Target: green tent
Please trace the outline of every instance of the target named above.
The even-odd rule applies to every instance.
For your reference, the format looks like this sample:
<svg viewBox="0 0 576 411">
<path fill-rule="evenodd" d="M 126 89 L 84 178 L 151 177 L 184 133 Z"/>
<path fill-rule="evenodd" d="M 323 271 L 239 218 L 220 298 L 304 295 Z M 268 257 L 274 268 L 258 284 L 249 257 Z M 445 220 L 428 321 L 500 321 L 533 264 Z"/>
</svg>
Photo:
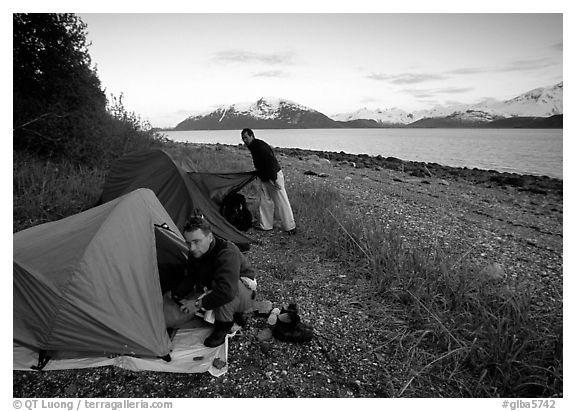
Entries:
<svg viewBox="0 0 576 411">
<path fill-rule="evenodd" d="M 13 339 L 15 344 L 30 348 L 50 357 L 50 352 L 71 351 L 170 358 L 171 342 L 165 326 L 159 265 L 185 265 L 187 249 L 183 238 L 174 222 L 151 190 L 139 189 L 79 214 L 24 230 L 13 235 Z"/>
<path fill-rule="evenodd" d="M 243 250 L 247 250 L 253 240 L 244 233 L 240 231 L 224 218 L 220 212 L 220 205 L 225 197 L 230 194 L 238 191 L 256 178 L 255 171 L 235 173 L 196 173 L 183 166 L 179 166 L 166 152 L 158 149 L 152 149 L 128 154 L 115 162 L 105 180 L 101 200 L 103 202 L 109 201 L 138 188 L 149 188 L 154 192 L 178 228 L 182 231 L 185 221 L 192 213 L 197 211 L 201 212 L 211 225 L 215 235 L 233 242 Z"/>
</svg>

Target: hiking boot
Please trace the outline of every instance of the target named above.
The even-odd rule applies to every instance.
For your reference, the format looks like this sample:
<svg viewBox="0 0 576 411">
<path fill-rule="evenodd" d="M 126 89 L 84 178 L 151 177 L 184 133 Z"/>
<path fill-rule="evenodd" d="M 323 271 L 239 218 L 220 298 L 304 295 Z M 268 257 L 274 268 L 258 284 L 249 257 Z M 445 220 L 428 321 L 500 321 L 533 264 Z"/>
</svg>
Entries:
<svg viewBox="0 0 576 411">
<path fill-rule="evenodd" d="M 314 333 L 312 326 L 301 322 L 300 318 L 297 312 L 296 304 L 290 304 L 287 309 L 282 309 L 273 328 L 272 333 L 275 338 L 281 341 L 289 342 L 302 343 L 308 342 L 312 340 Z"/>
<path fill-rule="evenodd" d="M 267 229 L 263 228 L 260 223 L 256 222 L 258 223 L 253 224 L 252 227 L 254 229 L 258 231 L 269 231 L 273 230 L 273 228 Z"/>
<path fill-rule="evenodd" d="M 210 336 L 205 339 L 204 344 L 205 346 L 213 348 L 221 345 L 225 342 L 227 334 L 231 332 L 232 327 L 234 323 L 232 322 L 225 322 L 216 320 L 214 324 L 214 329 Z"/>
<path fill-rule="evenodd" d="M 286 234 L 290 236 L 296 235 L 297 233 L 297 232 L 296 228 L 293 228 L 293 229 L 286 231 Z"/>
</svg>

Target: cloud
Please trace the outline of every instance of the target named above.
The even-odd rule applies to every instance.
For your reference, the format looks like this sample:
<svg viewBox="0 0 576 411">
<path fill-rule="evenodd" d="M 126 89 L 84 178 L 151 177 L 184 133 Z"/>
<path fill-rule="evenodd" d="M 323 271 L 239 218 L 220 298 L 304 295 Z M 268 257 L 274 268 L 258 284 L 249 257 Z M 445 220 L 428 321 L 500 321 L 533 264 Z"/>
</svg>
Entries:
<svg viewBox="0 0 576 411">
<path fill-rule="evenodd" d="M 259 53 L 241 50 L 229 50 L 227 51 L 222 51 L 214 54 L 212 61 L 223 64 L 255 64 L 278 65 L 293 65 L 293 53 Z"/>
<path fill-rule="evenodd" d="M 421 99 L 430 98 L 434 98 L 441 94 L 459 94 L 466 93 L 473 90 L 473 88 L 466 88 L 462 87 L 462 88 L 449 87 L 447 88 L 425 89 L 405 89 L 401 91 L 411 95 L 414 97 Z"/>
<path fill-rule="evenodd" d="M 464 87 L 456 88 L 458 87 L 453 87 L 451 88 L 446 88 L 438 89 L 435 91 L 439 93 L 452 94 L 457 94 L 466 93 L 471 91 L 475 89 L 471 87 Z"/>
<path fill-rule="evenodd" d="M 448 71 L 444 74 L 457 75 L 467 75 L 487 73 L 509 72 L 520 71 L 518 72 L 526 71 L 530 71 L 548 68 L 549 67 L 557 66 L 559 62 L 545 58 L 540 58 L 538 59 L 520 60 L 511 62 L 511 63 L 498 67 L 467 67 Z M 554 49 L 562 50 L 562 43 L 558 43 L 550 47 Z"/>
<path fill-rule="evenodd" d="M 550 48 L 556 51 L 563 51 L 563 42 L 559 42 L 561 43 L 557 43 L 551 46 Z"/>
<path fill-rule="evenodd" d="M 437 74 L 412 73 L 408 73 L 393 75 L 377 73 L 373 73 L 365 76 L 365 77 L 373 80 L 382 81 L 388 81 L 393 84 L 414 84 L 421 83 L 429 81 L 446 79 L 446 76 Z"/>
<path fill-rule="evenodd" d="M 521 60 L 512 62 L 508 65 L 496 69 L 493 71 L 500 72 L 525 71 L 530 71 L 537 70 L 554 66 L 558 65 L 558 62 L 554 61 L 544 58 L 539 59 Z"/>
<path fill-rule="evenodd" d="M 255 73 L 251 76 L 253 77 L 270 78 L 279 78 L 288 77 L 288 75 L 286 72 L 279 70 L 268 70 L 270 71 L 266 71 Z"/>
<path fill-rule="evenodd" d="M 491 69 L 476 67 L 470 67 L 468 68 L 463 68 L 452 70 L 445 73 L 450 74 L 465 74 L 463 75 L 472 74 L 477 74 L 484 73 L 492 71 Z"/>
<path fill-rule="evenodd" d="M 410 94 L 414 97 L 420 99 L 424 99 L 433 98 L 437 96 L 432 92 L 422 91 L 414 91 L 407 93 Z"/>
<path fill-rule="evenodd" d="M 361 103 L 369 103 L 376 102 L 380 101 L 380 99 L 372 97 L 365 97 L 360 100 Z"/>
</svg>

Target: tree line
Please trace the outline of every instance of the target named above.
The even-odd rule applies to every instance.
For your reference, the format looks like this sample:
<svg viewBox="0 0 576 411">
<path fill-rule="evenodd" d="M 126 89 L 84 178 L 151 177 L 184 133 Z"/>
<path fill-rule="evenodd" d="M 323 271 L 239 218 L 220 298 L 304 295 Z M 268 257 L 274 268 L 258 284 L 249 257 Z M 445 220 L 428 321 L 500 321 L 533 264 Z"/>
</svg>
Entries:
<svg viewBox="0 0 576 411">
<path fill-rule="evenodd" d="M 44 13 L 40 14 L 14 13 L 13 18 L 13 147 L 15 151 L 23 151 L 55 161 L 64 160 L 83 165 L 103 165 L 126 152 L 160 143 L 160 139 L 147 122 L 143 122 L 137 114 L 125 110 L 121 96 L 107 98 L 92 62 L 88 49 L 90 45 L 86 39 L 87 27 L 80 17 L 69 13 Z"/>
</svg>

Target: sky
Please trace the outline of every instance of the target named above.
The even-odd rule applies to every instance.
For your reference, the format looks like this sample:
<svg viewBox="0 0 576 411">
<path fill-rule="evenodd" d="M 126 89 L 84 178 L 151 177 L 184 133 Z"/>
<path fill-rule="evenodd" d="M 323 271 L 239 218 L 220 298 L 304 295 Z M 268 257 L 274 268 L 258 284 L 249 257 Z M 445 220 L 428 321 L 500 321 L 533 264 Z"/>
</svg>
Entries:
<svg viewBox="0 0 576 411">
<path fill-rule="evenodd" d="M 172 127 L 192 115 L 213 110 L 218 106 L 255 101 L 261 97 L 283 98 L 317 110 L 327 115 L 350 112 L 363 108 L 375 109 L 398 108 L 409 111 L 456 103 L 472 104 L 487 99 L 509 99 L 535 88 L 553 85 L 563 80 L 563 15 L 558 13 L 253 13 L 101 13 L 77 13 L 87 25 L 87 38 L 91 43 L 89 53 L 107 95 L 122 96 L 127 109 L 136 113 L 156 127 Z"/>
</svg>

